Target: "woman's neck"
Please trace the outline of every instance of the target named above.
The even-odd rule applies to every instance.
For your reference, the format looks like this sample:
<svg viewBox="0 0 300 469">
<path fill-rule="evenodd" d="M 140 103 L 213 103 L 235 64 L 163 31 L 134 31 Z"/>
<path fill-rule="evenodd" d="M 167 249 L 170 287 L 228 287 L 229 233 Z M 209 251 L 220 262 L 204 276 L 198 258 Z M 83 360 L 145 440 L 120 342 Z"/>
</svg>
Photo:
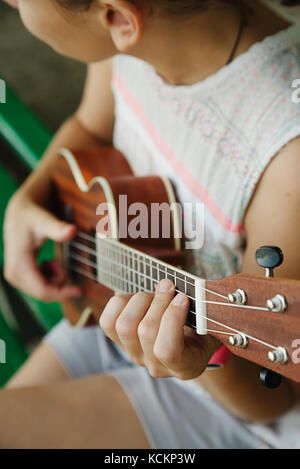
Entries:
<svg viewBox="0 0 300 469">
<path fill-rule="evenodd" d="M 148 18 L 143 39 L 133 53 L 137 57 L 150 63 L 164 80 L 171 85 L 191 85 L 200 81 L 215 73 L 226 64 L 234 46 L 240 26 L 241 18 L 241 12 L 239 8 L 220 5 L 184 21 L 153 18 Z M 288 27 L 289 23 L 261 4 L 250 0 L 248 4 L 252 6 L 252 11 L 249 15 L 247 24 L 242 33 L 234 58 L 248 50 L 250 46 L 268 36 Z"/>
</svg>

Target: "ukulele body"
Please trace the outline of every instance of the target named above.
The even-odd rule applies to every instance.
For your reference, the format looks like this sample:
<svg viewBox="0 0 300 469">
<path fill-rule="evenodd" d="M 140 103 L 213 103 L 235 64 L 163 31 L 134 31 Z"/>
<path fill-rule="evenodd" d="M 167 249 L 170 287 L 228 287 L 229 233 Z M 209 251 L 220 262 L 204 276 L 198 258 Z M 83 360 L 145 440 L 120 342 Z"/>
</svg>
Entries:
<svg viewBox="0 0 300 469">
<path fill-rule="evenodd" d="M 86 245 L 86 253 L 72 245 L 72 252 L 75 257 L 70 265 L 69 251 L 70 247 L 67 242 L 64 246 L 57 246 L 57 251 L 62 262 L 69 273 L 71 281 L 81 286 L 83 293 L 81 298 L 63 302 L 62 306 L 64 314 L 72 325 L 83 326 L 97 324 L 103 310 L 107 302 L 116 292 L 100 284 L 94 279 L 95 275 L 94 267 L 96 256 L 95 245 L 91 238 L 104 227 L 109 236 L 124 242 L 128 245 L 175 266 L 182 265 L 183 253 L 180 248 L 180 240 L 174 237 L 179 222 L 179 216 L 176 212 L 172 211 L 169 219 L 170 233 L 168 237 L 162 237 L 160 226 L 153 226 L 151 219 L 151 204 L 171 204 L 176 202 L 175 196 L 172 186 L 168 180 L 157 176 L 135 177 L 125 157 L 116 149 L 109 147 L 98 147 L 82 151 L 61 150 L 52 178 L 54 210 L 58 217 L 76 225 L 79 233 L 87 235 L 80 239 L 80 244 Z M 136 214 L 127 214 L 128 207 L 139 209 L 141 203 L 148 215 L 148 220 L 143 220 L 145 226 L 148 226 L 148 235 L 151 229 L 159 233 L 159 237 L 152 238 L 147 236 L 134 239 L 128 237 L 127 227 L 135 221 Z M 104 224 L 104 217 L 110 220 L 109 226 Z M 111 210 L 105 210 L 107 203 Z M 122 238 L 118 238 L 121 232 Z"/>
</svg>

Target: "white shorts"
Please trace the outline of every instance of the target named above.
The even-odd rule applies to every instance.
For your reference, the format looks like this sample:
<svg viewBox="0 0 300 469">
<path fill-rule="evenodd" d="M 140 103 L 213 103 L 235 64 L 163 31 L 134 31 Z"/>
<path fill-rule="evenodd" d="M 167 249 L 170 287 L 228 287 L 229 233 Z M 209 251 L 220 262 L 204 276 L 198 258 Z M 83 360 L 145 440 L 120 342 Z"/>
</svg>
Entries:
<svg viewBox="0 0 300 469">
<path fill-rule="evenodd" d="M 152 448 L 161 449 L 252 449 L 270 447 L 250 431 L 244 423 L 232 415 L 214 401 L 201 387 L 195 380 L 182 382 L 174 378 L 152 378 L 146 369 L 135 365 L 120 348 L 104 335 L 99 327 L 87 328 L 78 330 L 71 327 L 64 319 L 43 340 L 51 346 L 72 378 L 78 378 L 98 374 L 112 375 L 120 384 L 125 391 L 139 418 Z"/>
</svg>

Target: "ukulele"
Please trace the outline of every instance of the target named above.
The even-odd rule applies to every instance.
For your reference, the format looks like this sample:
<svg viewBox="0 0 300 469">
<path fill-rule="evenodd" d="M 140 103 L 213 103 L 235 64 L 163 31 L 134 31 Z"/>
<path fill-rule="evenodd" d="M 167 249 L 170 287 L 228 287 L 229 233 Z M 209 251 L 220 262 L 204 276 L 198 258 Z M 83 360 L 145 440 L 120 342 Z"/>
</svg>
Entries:
<svg viewBox="0 0 300 469">
<path fill-rule="evenodd" d="M 260 247 L 255 254 L 259 265 L 265 269 L 265 276 L 260 277 L 236 274 L 224 279 L 215 281 L 200 278 L 181 269 L 184 255 L 179 236 L 180 215 L 174 210 L 164 213 L 164 220 L 157 216 L 153 226 L 151 212 L 153 204 L 176 205 L 176 196 L 169 180 L 156 175 L 136 177 L 122 153 L 111 147 L 102 146 L 82 151 L 63 149 L 59 153 L 52 177 L 54 210 L 59 217 L 78 226 L 75 238 L 58 246 L 59 256 L 73 282 L 82 286 L 83 297 L 63 302 L 63 312 L 73 326 L 80 327 L 96 325 L 107 302 L 115 293 L 135 293 L 139 291 L 153 292 L 158 282 L 164 278 L 172 279 L 177 291 L 185 293 L 189 299 L 189 309 L 186 324 L 201 335 L 210 334 L 218 338 L 232 353 L 262 366 L 261 382 L 271 388 L 279 385 L 281 375 L 300 383 L 300 281 L 272 277 L 274 268 L 283 262 L 282 250 L 273 246 Z M 145 208 L 142 222 L 151 229 L 152 236 L 129 236 L 129 227 L 135 226 L 135 233 L 139 233 L 136 217 L 136 203 Z M 131 209 L 126 215 L 125 220 L 120 220 L 124 198 Z M 170 227 L 167 236 L 161 236 L 160 229 L 163 222 Z"/>
</svg>

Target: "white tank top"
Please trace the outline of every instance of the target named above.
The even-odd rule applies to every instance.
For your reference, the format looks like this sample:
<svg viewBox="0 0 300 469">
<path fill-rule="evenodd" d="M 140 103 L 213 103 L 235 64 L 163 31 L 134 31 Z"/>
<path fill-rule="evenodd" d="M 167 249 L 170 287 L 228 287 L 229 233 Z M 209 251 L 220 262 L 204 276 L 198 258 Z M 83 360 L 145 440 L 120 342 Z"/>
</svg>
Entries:
<svg viewBox="0 0 300 469">
<path fill-rule="evenodd" d="M 192 273 L 208 279 L 219 279 L 240 271 L 245 245 L 245 234 L 243 224 L 244 215 L 257 184 L 270 161 L 288 142 L 300 135 L 300 105 L 292 97 L 295 90 L 292 86 L 295 79 L 300 78 L 300 26 L 294 25 L 255 44 L 248 51 L 237 57 L 234 61 L 203 81 L 190 86 L 173 86 L 166 83 L 147 62 L 125 55 L 114 56 L 112 87 L 115 98 L 115 113 L 114 146 L 125 154 L 136 175 L 160 174 L 168 177 L 174 184 L 178 198 L 183 203 L 204 203 L 204 243 L 202 249 L 186 250 L 186 262 L 184 267 Z M 300 447 L 300 418 L 297 414 L 297 432 L 284 432 L 290 445 L 293 438 Z M 278 442 L 285 441 L 282 434 Z"/>
</svg>

